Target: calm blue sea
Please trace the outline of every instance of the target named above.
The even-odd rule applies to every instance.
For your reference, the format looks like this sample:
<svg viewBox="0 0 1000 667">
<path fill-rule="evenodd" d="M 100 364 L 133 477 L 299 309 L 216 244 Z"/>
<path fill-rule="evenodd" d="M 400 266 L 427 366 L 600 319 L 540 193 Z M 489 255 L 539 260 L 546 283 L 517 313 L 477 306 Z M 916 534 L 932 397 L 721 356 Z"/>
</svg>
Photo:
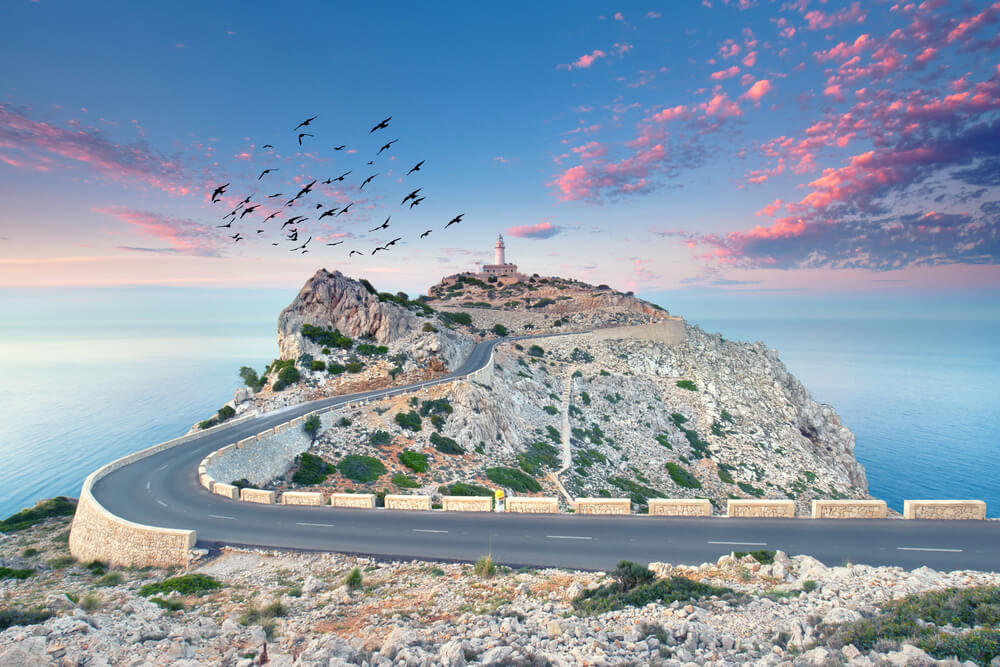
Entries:
<svg viewBox="0 0 1000 667">
<path fill-rule="evenodd" d="M 276 355 L 275 315 L 294 293 L 278 292 L 240 297 L 217 295 L 194 314 L 184 293 L 165 291 L 138 310 L 127 295 L 80 304 L 77 298 L 57 312 L 52 308 L 62 297 L 30 298 L 0 293 L 0 308 L 7 314 L 0 323 L 0 517 L 8 515 L 45 497 L 61 494 L 76 496 L 86 475 L 104 462 L 181 434 L 231 398 L 242 364 L 261 368 Z M 871 492 L 901 511 L 903 498 L 981 498 L 987 500 L 990 516 L 1000 516 L 1000 460 L 996 437 L 1000 426 L 1000 340 L 993 321 L 879 321 L 865 320 L 695 319 L 706 331 L 718 331 L 731 340 L 761 340 L 780 351 L 783 361 L 820 401 L 831 403 L 858 437 L 856 455 L 867 469 Z"/>
</svg>

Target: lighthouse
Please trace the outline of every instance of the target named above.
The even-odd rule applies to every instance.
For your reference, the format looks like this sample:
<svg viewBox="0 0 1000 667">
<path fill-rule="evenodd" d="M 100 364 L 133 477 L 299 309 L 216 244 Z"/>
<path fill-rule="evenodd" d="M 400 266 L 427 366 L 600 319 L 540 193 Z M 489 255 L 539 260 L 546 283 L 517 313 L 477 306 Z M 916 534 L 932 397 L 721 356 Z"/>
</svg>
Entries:
<svg viewBox="0 0 1000 667">
<path fill-rule="evenodd" d="M 495 247 L 495 265 L 501 266 L 505 264 L 505 246 L 502 234 L 498 234 L 498 238 Z"/>
<path fill-rule="evenodd" d="M 516 264 L 506 263 L 505 250 L 505 243 L 502 234 L 498 234 L 497 240 L 495 246 L 495 260 L 494 264 L 487 264 L 482 266 L 482 270 L 478 275 L 484 279 L 495 279 L 501 277 L 519 275 Z"/>
</svg>

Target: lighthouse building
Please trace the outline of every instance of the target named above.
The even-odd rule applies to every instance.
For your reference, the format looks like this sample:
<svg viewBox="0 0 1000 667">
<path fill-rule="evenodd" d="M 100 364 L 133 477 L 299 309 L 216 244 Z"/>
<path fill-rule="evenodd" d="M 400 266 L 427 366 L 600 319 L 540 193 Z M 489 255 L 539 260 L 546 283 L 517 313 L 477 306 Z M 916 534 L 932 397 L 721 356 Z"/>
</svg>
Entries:
<svg viewBox="0 0 1000 667">
<path fill-rule="evenodd" d="M 498 238 L 495 247 L 495 263 L 482 265 L 481 272 L 485 277 L 494 277 L 513 276 L 518 274 L 517 267 L 515 264 L 507 263 L 505 259 L 505 245 L 502 234 L 498 234 Z"/>
</svg>

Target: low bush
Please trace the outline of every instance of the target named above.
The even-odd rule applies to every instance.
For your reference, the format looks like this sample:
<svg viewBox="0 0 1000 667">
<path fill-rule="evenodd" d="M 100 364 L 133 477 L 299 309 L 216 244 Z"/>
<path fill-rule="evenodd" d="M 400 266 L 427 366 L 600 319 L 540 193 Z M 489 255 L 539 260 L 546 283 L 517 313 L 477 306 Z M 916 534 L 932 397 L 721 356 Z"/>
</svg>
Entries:
<svg viewBox="0 0 1000 667">
<path fill-rule="evenodd" d="M 310 369 L 313 371 L 326 371 L 326 363 L 321 360 L 313 360 L 310 365 Z"/>
<path fill-rule="evenodd" d="M 488 554 L 479 558 L 474 565 L 474 573 L 481 578 L 490 578 L 496 574 L 496 565 L 491 554 Z"/>
<path fill-rule="evenodd" d="M 442 486 L 439 490 L 443 495 L 458 496 L 493 496 L 493 491 L 490 489 L 481 485 L 462 482 L 458 482 L 448 486 Z"/>
<path fill-rule="evenodd" d="M 410 450 L 403 450 L 399 455 L 399 459 L 402 464 L 415 472 L 422 473 L 427 471 L 427 462 L 428 458 L 426 454 Z"/>
<path fill-rule="evenodd" d="M 751 484 L 746 482 L 738 482 L 737 486 L 743 491 L 748 494 L 759 498 L 765 496 L 765 490 L 755 487 Z"/>
<path fill-rule="evenodd" d="M 550 405 L 546 405 L 541 409 L 550 415 L 555 415 L 559 414 L 559 409 L 554 406 Z"/>
<path fill-rule="evenodd" d="M 731 484 L 735 484 L 735 480 L 731 475 L 731 471 L 734 470 L 732 466 L 725 464 L 718 464 L 718 476 L 720 480 L 725 483 Z"/>
<path fill-rule="evenodd" d="M 586 590 L 572 601 L 574 608 L 581 613 L 594 615 L 623 608 L 627 606 L 641 607 L 653 602 L 666 605 L 675 601 L 682 602 L 706 598 L 715 595 L 720 596 L 733 593 L 731 589 L 712 586 L 683 577 L 675 576 L 664 580 L 654 581 L 651 572 L 642 566 L 628 561 L 621 561 L 612 575 L 615 582 L 592 590 Z"/>
<path fill-rule="evenodd" d="M 40 624 L 44 622 L 54 615 L 50 611 L 38 608 L 31 609 L 9 608 L 0 609 L 0 632 L 14 626 L 24 626 Z"/>
<path fill-rule="evenodd" d="M 383 430 L 375 430 L 369 436 L 369 443 L 372 445 L 387 445 L 391 442 L 392 438 L 391 434 Z"/>
<path fill-rule="evenodd" d="M 158 597 L 154 597 L 149 599 L 150 602 L 155 604 L 168 613 L 183 610 L 185 606 L 182 601 L 172 600 L 168 600 Z"/>
<path fill-rule="evenodd" d="M 347 455 L 337 464 L 337 468 L 343 476 L 356 482 L 370 482 L 375 480 L 387 471 L 382 462 L 375 458 L 369 456 L 359 455 Z"/>
<path fill-rule="evenodd" d="M 772 550 L 758 550 L 747 552 L 741 551 L 733 552 L 733 556 L 738 559 L 740 559 L 748 555 L 753 557 L 757 562 L 763 565 L 768 565 L 773 564 L 776 551 Z"/>
<path fill-rule="evenodd" d="M 422 402 L 419 410 L 419 414 L 425 417 L 431 414 L 449 415 L 454 411 L 452 406 L 447 398 L 439 398 L 441 399 L 426 400 Z"/>
<path fill-rule="evenodd" d="M 422 485 L 419 482 L 403 473 L 396 473 L 391 479 L 393 484 L 400 488 L 418 488 Z"/>
<path fill-rule="evenodd" d="M 430 441 L 437 451 L 446 454 L 457 455 L 464 454 L 465 450 L 453 439 L 439 434 L 435 432 L 431 434 Z"/>
<path fill-rule="evenodd" d="M 94 584 L 98 586 L 107 587 L 115 586 L 121 583 L 124 580 L 119 572 L 109 572 L 98 579 Z"/>
<path fill-rule="evenodd" d="M 441 320 L 448 324 L 454 324 L 468 326 L 472 324 L 471 316 L 467 313 L 461 312 L 456 312 L 440 311 L 438 314 Z"/>
<path fill-rule="evenodd" d="M 301 328 L 302 335 L 312 341 L 320 345 L 331 348 L 335 347 L 344 349 L 352 347 L 353 343 L 352 339 L 346 336 L 342 335 L 340 331 L 336 329 L 332 330 L 328 328 L 324 329 L 313 325 L 303 324 Z"/>
<path fill-rule="evenodd" d="M 364 364 L 358 361 L 354 360 L 350 360 L 344 367 L 348 373 L 355 374 L 360 372 L 364 369 Z"/>
<path fill-rule="evenodd" d="M 684 379 L 686 380 L 680 380 L 676 382 L 676 386 L 683 389 L 691 391 L 697 391 L 697 387 L 693 381 Z"/>
<path fill-rule="evenodd" d="M 157 583 L 148 584 L 141 587 L 139 592 L 142 597 L 159 594 L 167 594 L 174 591 L 182 595 L 201 595 L 220 588 L 221 584 L 213 578 L 203 574 L 193 573 L 166 579 Z"/>
<path fill-rule="evenodd" d="M 425 332 L 437 332 L 438 330 L 429 322 L 425 322 L 423 325 L 422 330 Z"/>
<path fill-rule="evenodd" d="M 346 366 L 336 362 L 330 362 L 327 366 L 327 372 L 333 375 L 338 375 L 344 373 L 346 370 Z"/>
<path fill-rule="evenodd" d="M 665 497 L 665 494 L 655 489 L 650 488 L 637 483 L 631 480 L 619 477 L 612 477 L 607 481 L 613 485 L 629 494 L 630 499 L 632 503 L 640 507 L 648 504 L 649 498 L 660 498 Z"/>
<path fill-rule="evenodd" d="M 0 580 L 9 579 L 25 580 L 35 574 L 35 570 L 30 568 L 18 569 L 14 569 L 4 566 L 0 567 Z"/>
<path fill-rule="evenodd" d="M 229 419 L 236 415 L 236 411 L 233 407 L 228 405 L 223 405 L 217 412 L 217 417 L 219 422 L 224 421 Z"/>
<path fill-rule="evenodd" d="M 667 462 L 666 467 L 671 478 L 677 485 L 684 488 L 697 489 L 702 488 L 702 484 L 694 475 L 684 468 L 673 462 Z"/>
<path fill-rule="evenodd" d="M 297 457 L 299 467 L 292 476 L 292 481 L 297 484 L 304 485 L 316 485 L 324 483 L 328 475 L 333 472 L 333 466 L 319 456 L 305 452 Z"/>
<path fill-rule="evenodd" d="M 344 583 L 349 589 L 354 590 L 362 587 L 363 583 L 363 576 L 361 570 L 357 567 L 355 567 L 345 576 Z"/>
<path fill-rule="evenodd" d="M 395 415 L 395 422 L 401 427 L 408 430 L 416 432 L 422 430 L 421 419 L 418 413 L 412 410 L 407 413 L 400 412 Z"/>
<path fill-rule="evenodd" d="M 388 348 L 385 346 L 377 346 L 366 343 L 357 345 L 356 349 L 357 353 L 366 356 L 382 355 L 388 353 Z"/>
<path fill-rule="evenodd" d="M 313 438 L 315 438 L 321 426 L 319 415 L 311 415 L 303 424 L 303 430 Z"/>
<path fill-rule="evenodd" d="M 250 481 L 245 478 L 242 478 L 237 480 L 233 480 L 230 484 L 238 489 L 248 488 L 252 489 L 256 488 Z"/>
<path fill-rule="evenodd" d="M 68 516 L 72 515 L 76 508 L 76 501 L 63 496 L 59 496 L 42 500 L 32 507 L 20 511 L 0 521 L 0 532 L 16 532 L 35 525 L 50 518 Z"/>
<path fill-rule="evenodd" d="M 498 323 L 493 326 L 493 331 L 496 335 L 500 337 L 504 337 L 508 335 L 508 329 L 503 325 Z"/>
<path fill-rule="evenodd" d="M 347 417 L 341 417 L 336 424 L 340 427 L 347 427 L 352 424 L 352 420 Z"/>
<path fill-rule="evenodd" d="M 528 348 L 527 353 L 529 356 L 538 357 L 544 357 L 544 349 L 537 344 L 533 344 Z"/>
<path fill-rule="evenodd" d="M 287 612 L 286 608 L 278 599 L 269 604 L 261 606 L 255 605 L 249 602 L 240 617 L 240 623 L 245 626 L 258 625 L 265 631 L 266 635 L 269 639 L 273 638 L 276 625 L 275 619 L 279 617 L 283 617 Z"/>
<path fill-rule="evenodd" d="M 559 468 L 560 464 L 559 451 L 556 447 L 545 442 L 536 442 L 530 444 L 525 452 L 519 454 L 517 458 L 519 467 L 525 472 L 533 476 L 538 476 L 542 474 L 544 468 L 555 470 Z"/>
<path fill-rule="evenodd" d="M 489 480 L 500 486 L 505 487 L 520 492 L 536 492 L 541 491 L 541 486 L 536 479 L 516 469 L 507 467 L 495 467 L 486 469 L 486 475 Z"/>
</svg>

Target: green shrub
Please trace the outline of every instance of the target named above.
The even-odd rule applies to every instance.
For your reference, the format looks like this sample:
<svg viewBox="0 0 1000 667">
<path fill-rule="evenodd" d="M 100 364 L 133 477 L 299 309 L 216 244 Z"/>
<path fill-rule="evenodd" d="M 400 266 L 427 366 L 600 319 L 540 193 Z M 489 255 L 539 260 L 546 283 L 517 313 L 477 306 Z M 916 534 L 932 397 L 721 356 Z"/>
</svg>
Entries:
<svg viewBox="0 0 1000 667">
<path fill-rule="evenodd" d="M 202 421 L 198 423 L 198 428 L 202 430 L 212 427 L 216 424 L 216 420 L 214 417 L 207 420 Z"/>
<path fill-rule="evenodd" d="M 448 486 L 442 486 L 439 490 L 443 495 L 458 496 L 493 496 L 493 491 L 486 487 L 475 484 L 462 482 L 458 482 Z"/>
<path fill-rule="evenodd" d="M 423 325 L 422 330 L 425 332 L 437 332 L 438 330 L 429 322 L 425 322 Z"/>
<path fill-rule="evenodd" d="M 337 464 L 337 468 L 343 476 L 353 481 L 361 483 L 373 481 L 386 472 L 387 470 L 382 462 L 375 458 L 363 455 L 347 455 Z"/>
<path fill-rule="evenodd" d="M 182 595 L 199 595 L 220 588 L 221 584 L 213 578 L 203 574 L 193 573 L 166 579 L 157 583 L 148 584 L 141 587 L 139 592 L 141 596 L 146 597 L 157 594 L 165 594 L 175 591 Z"/>
<path fill-rule="evenodd" d="M 169 613 L 183 610 L 185 606 L 182 601 L 173 600 L 169 600 L 157 597 L 149 598 L 150 602 L 155 604 Z"/>
<path fill-rule="evenodd" d="M 278 599 L 269 604 L 262 606 L 258 606 L 253 604 L 248 601 L 244 610 L 240 617 L 240 623 L 246 626 L 257 625 L 263 629 L 269 639 L 273 638 L 276 625 L 275 619 L 284 616 L 287 612 L 286 608 Z"/>
<path fill-rule="evenodd" d="M 416 472 L 421 473 L 426 472 L 428 458 L 426 454 L 410 450 L 405 450 L 399 453 L 399 461 L 405 466 Z"/>
<path fill-rule="evenodd" d="M 0 521 L 0 532 L 16 532 L 40 523 L 50 518 L 73 515 L 76 508 L 76 501 L 63 496 L 41 500 L 31 508 L 24 509 Z"/>
<path fill-rule="evenodd" d="M 733 552 L 733 556 L 738 559 L 740 559 L 748 555 L 752 556 L 757 562 L 763 565 L 768 565 L 773 564 L 776 551 L 772 550 L 755 550 L 757 551 L 745 552 L 743 551 Z"/>
<path fill-rule="evenodd" d="M 345 366 L 345 370 L 349 373 L 354 374 L 361 372 L 364 368 L 364 364 L 356 360 L 349 360 Z"/>
<path fill-rule="evenodd" d="M 608 480 L 609 483 L 628 493 L 632 503 L 638 506 L 647 505 L 649 498 L 658 498 L 665 497 L 665 494 L 655 489 L 650 488 L 637 483 L 631 480 L 619 477 L 613 477 Z"/>
<path fill-rule="evenodd" d="M 437 314 L 441 320 L 448 324 L 454 324 L 467 326 L 471 326 L 472 322 L 471 316 L 467 313 L 461 312 L 452 312 L 442 311 Z"/>
<path fill-rule="evenodd" d="M 680 487 L 695 489 L 702 488 L 702 484 L 689 471 L 675 463 L 671 462 L 667 462 L 666 467 L 672 480 Z"/>
<path fill-rule="evenodd" d="M 402 473 L 396 473 L 391 479 L 393 484 L 400 488 L 418 488 L 422 485 L 418 481 Z"/>
<path fill-rule="evenodd" d="M 233 480 L 230 484 L 238 489 L 248 488 L 253 489 L 257 488 L 250 481 L 245 478 L 242 478 L 237 480 Z"/>
<path fill-rule="evenodd" d="M 303 430 L 313 438 L 315 438 L 321 426 L 319 415 L 311 415 L 303 424 Z"/>
<path fill-rule="evenodd" d="M 330 362 L 327 366 L 327 372 L 333 375 L 337 375 L 341 374 L 347 370 L 346 366 L 336 362 Z"/>
<path fill-rule="evenodd" d="M 341 417 L 336 424 L 340 427 L 347 427 L 351 425 L 353 421 L 347 417 Z"/>
<path fill-rule="evenodd" d="M 54 569 L 62 569 L 72 565 L 76 562 L 74 557 L 68 555 L 57 557 L 48 561 L 48 565 Z"/>
<path fill-rule="evenodd" d="M 666 433 L 661 433 L 655 437 L 656 441 L 662 446 L 668 449 L 673 450 L 669 435 Z"/>
<path fill-rule="evenodd" d="M 732 415 L 727 411 L 723 409 L 720 415 L 720 419 L 725 422 L 734 423 L 734 419 Z"/>
<path fill-rule="evenodd" d="M 486 475 L 488 479 L 498 485 L 520 492 L 536 492 L 541 491 L 541 487 L 537 480 L 521 471 L 513 468 L 505 467 L 495 467 L 486 469 Z"/>
<path fill-rule="evenodd" d="M 546 434 L 554 443 L 561 444 L 561 435 L 560 431 L 555 428 L 551 425 L 546 425 Z"/>
<path fill-rule="evenodd" d="M 544 357 L 544 349 L 537 344 L 533 344 L 528 348 L 527 353 L 529 356 L 538 357 Z"/>
<path fill-rule="evenodd" d="M 481 578 L 490 578 L 496 574 L 496 565 L 491 554 L 488 554 L 479 558 L 474 565 L 474 573 Z"/>
<path fill-rule="evenodd" d="M 331 348 L 335 347 L 345 349 L 352 347 L 353 343 L 352 339 L 346 336 L 342 335 L 340 331 L 335 329 L 331 331 L 329 328 L 324 329 L 310 324 L 303 324 L 301 328 L 302 335 L 312 341 L 320 345 Z"/>
<path fill-rule="evenodd" d="M 816 590 L 818 587 L 818 583 L 813 580 L 805 580 L 802 584 L 802 590 L 807 593 Z"/>
<path fill-rule="evenodd" d="M 731 484 L 735 484 L 735 480 L 731 475 L 727 465 L 725 468 L 721 463 L 718 468 L 718 476 L 720 480 L 725 483 Z"/>
<path fill-rule="evenodd" d="M 618 562 L 615 569 L 609 573 L 609 577 L 614 580 L 615 584 L 620 592 L 630 590 L 639 585 L 647 584 L 655 579 L 655 574 L 646 567 L 634 562 L 623 560 Z"/>
<path fill-rule="evenodd" d="M 95 585 L 105 587 L 115 586 L 121 583 L 123 579 L 119 572 L 108 572 L 95 582 Z"/>
<path fill-rule="evenodd" d="M 223 405 L 217 412 L 218 421 L 224 421 L 229 419 L 235 416 L 236 412 L 233 407 L 228 405 Z"/>
<path fill-rule="evenodd" d="M 357 567 L 355 567 L 345 576 L 344 583 L 349 589 L 354 590 L 362 587 L 363 583 L 363 576 L 361 570 Z"/>
<path fill-rule="evenodd" d="M 326 481 L 327 476 L 333 472 L 333 466 L 322 458 L 318 456 L 305 452 L 298 456 L 297 460 L 299 467 L 292 476 L 292 481 L 297 484 L 302 485 L 319 485 Z"/>
<path fill-rule="evenodd" d="M 36 570 L 28 568 L 20 569 L 14 569 L 4 566 L 0 567 L 0 580 L 11 579 L 24 580 L 34 575 L 35 571 Z"/>
<path fill-rule="evenodd" d="M 52 613 L 40 608 L 29 609 L 11 608 L 0 609 L 0 632 L 14 626 L 23 626 L 41 624 L 53 616 Z"/>
<path fill-rule="evenodd" d="M 582 401 L 585 406 L 589 406 L 591 403 L 591 398 L 588 392 L 582 391 L 580 395 Z"/>
<path fill-rule="evenodd" d="M 691 391 L 697 391 L 697 387 L 693 381 L 684 379 L 686 380 L 680 380 L 675 383 L 677 387 Z"/>
<path fill-rule="evenodd" d="M 419 414 L 422 416 L 427 416 L 431 414 L 450 415 L 454 409 L 447 398 L 439 398 L 441 399 L 426 400 L 421 403 Z"/>
<path fill-rule="evenodd" d="M 559 451 L 556 447 L 545 442 L 536 442 L 530 444 L 525 452 L 517 456 L 519 466 L 523 471 L 533 476 L 538 476 L 542 474 L 544 468 L 555 470 L 559 468 L 560 464 Z"/>
<path fill-rule="evenodd" d="M 314 371 L 326 371 L 326 365 L 324 361 L 320 360 L 313 360 L 310 365 L 310 369 Z"/>
<path fill-rule="evenodd" d="M 752 495 L 759 498 L 765 496 L 765 491 L 762 489 L 753 486 L 753 485 L 746 482 L 738 482 L 738 487 L 747 494 Z"/>
<path fill-rule="evenodd" d="M 560 411 L 554 406 L 550 405 L 546 405 L 541 409 L 550 415 L 557 415 Z"/>
<path fill-rule="evenodd" d="M 239 374 L 247 387 L 255 388 L 260 384 L 260 379 L 256 371 L 252 367 L 244 366 L 239 369 Z"/>
<path fill-rule="evenodd" d="M 416 432 L 421 430 L 421 419 L 418 413 L 412 410 L 407 413 L 400 412 L 395 415 L 395 422 L 403 428 Z"/>
<path fill-rule="evenodd" d="M 365 288 L 368 292 L 374 295 L 378 294 L 377 290 L 374 287 L 367 279 L 359 279 L 359 281 Z"/>
<path fill-rule="evenodd" d="M 389 349 L 385 346 L 377 346 L 366 343 L 357 345 L 356 352 L 365 356 L 372 356 L 386 354 Z"/>
<path fill-rule="evenodd" d="M 21 558 L 27 558 L 35 556 L 39 553 L 38 549 L 31 547 L 24 549 L 21 553 Z"/>
<path fill-rule="evenodd" d="M 369 443 L 372 445 L 387 445 L 391 442 L 392 438 L 391 434 L 383 430 L 375 430 L 369 436 Z"/>
<path fill-rule="evenodd" d="M 446 454 L 457 455 L 464 454 L 465 450 L 453 439 L 448 437 L 442 436 L 436 432 L 431 434 L 430 441 L 437 451 Z"/>
<path fill-rule="evenodd" d="M 593 590 L 586 590 L 572 602 L 575 609 L 581 613 L 594 615 L 623 608 L 627 606 L 641 607 L 653 602 L 666 605 L 675 601 L 682 602 L 706 598 L 715 595 L 721 596 L 732 593 L 731 589 L 713 586 L 682 577 L 675 576 L 664 580 L 641 583 L 622 591 L 617 581 L 613 584 L 602 586 Z"/>
<path fill-rule="evenodd" d="M 300 380 L 300 375 L 298 369 L 293 365 L 289 365 L 282 367 L 278 374 L 278 381 L 287 386 Z"/>
<path fill-rule="evenodd" d="M 389 374 L 392 379 L 395 379 L 399 374 L 403 372 L 403 368 L 400 366 L 395 366 L 389 370 Z"/>
<path fill-rule="evenodd" d="M 542 308 L 546 306 L 554 304 L 556 300 L 549 298 L 542 298 L 526 307 L 531 308 Z"/>
</svg>

